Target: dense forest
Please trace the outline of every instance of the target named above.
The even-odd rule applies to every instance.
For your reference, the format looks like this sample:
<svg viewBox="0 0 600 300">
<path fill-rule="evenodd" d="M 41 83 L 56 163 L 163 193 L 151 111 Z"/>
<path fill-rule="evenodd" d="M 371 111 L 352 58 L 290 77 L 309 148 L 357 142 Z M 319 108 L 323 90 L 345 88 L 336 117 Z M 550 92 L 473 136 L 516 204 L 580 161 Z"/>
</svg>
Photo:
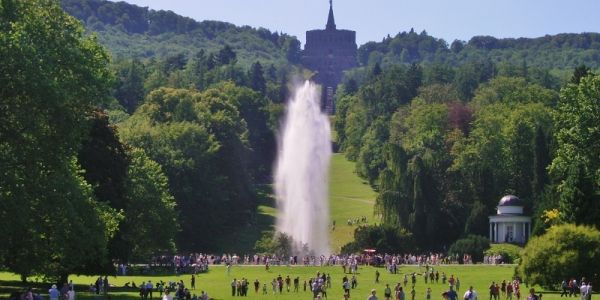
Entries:
<svg viewBox="0 0 600 300">
<path fill-rule="evenodd" d="M 414 242 L 418 248 L 445 250 L 457 239 L 474 235 L 488 236 L 488 216 L 494 214 L 499 199 L 506 194 L 516 194 L 524 201 L 526 213 L 534 215 L 534 234 L 542 234 L 551 224 L 572 223 L 599 226 L 600 204 L 597 166 L 599 154 L 595 142 L 598 126 L 597 111 L 600 94 L 598 79 L 588 67 L 582 66 L 573 71 L 571 79 L 560 88 L 542 85 L 526 70 L 520 74 L 507 74 L 488 61 L 467 63 L 461 66 L 440 68 L 428 65 L 393 65 L 383 69 L 377 64 L 361 77 L 363 83 L 359 85 L 349 78 L 338 93 L 338 111 L 335 122 L 340 148 L 350 160 L 356 161 L 356 172 L 369 181 L 378 192 L 375 214 L 380 217 L 383 225 L 413 235 L 399 234 L 409 242 Z M 362 242 L 372 240 L 378 229 L 357 235 L 362 239 L 348 245 L 343 251 L 355 251 L 365 246 Z M 395 243 L 382 235 L 378 243 L 384 245 Z M 465 82 L 472 82 L 469 93 L 464 93 Z M 453 76 L 438 76 L 440 70 Z"/>
<path fill-rule="evenodd" d="M 549 69 L 558 69 L 573 68 L 584 63 L 594 69 L 600 68 L 600 34 L 596 33 L 567 34 L 549 35 L 537 38 L 497 38 L 489 36 L 476 36 L 467 41 L 455 40 L 450 44 L 446 41 L 428 35 L 426 31 L 417 34 L 412 28 L 409 32 L 401 32 L 393 37 L 388 36 L 380 42 L 369 42 L 360 46 L 358 55 L 361 65 L 365 66 L 377 63 L 384 65 L 402 63 L 406 64 L 415 63 L 443 63 L 456 66 L 475 60 L 489 60 L 495 63 L 506 63 L 516 65 L 526 64 L 533 67 Z"/>
<path fill-rule="evenodd" d="M 270 31 L 263 28 L 256 29 L 248 26 L 239 27 L 229 23 L 217 21 L 206 21 L 198 22 L 192 19 L 180 16 L 170 11 L 157 11 L 129 4 L 125 2 L 113 2 L 102 0 L 60 0 L 61 5 L 64 10 L 84 23 L 87 30 L 96 34 L 100 42 L 109 49 L 114 57 L 143 59 L 148 58 L 162 58 L 179 53 L 190 55 L 202 49 L 208 52 L 216 51 L 226 44 L 233 48 L 238 54 L 238 60 L 244 65 L 249 65 L 254 62 L 284 64 L 288 61 L 299 62 L 300 43 L 297 39 L 288 35 Z"/>
</svg>

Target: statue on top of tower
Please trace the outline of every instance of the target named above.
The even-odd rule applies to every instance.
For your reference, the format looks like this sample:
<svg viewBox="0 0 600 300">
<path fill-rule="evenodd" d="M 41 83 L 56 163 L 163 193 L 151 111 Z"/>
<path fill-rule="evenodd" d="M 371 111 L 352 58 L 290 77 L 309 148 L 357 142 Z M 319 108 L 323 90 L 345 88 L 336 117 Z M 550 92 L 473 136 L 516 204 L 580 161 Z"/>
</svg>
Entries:
<svg viewBox="0 0 600 300">
<path fill-rule="evenodd" d="M 333 8 L 332 4 L 332 0 L 329 0 L 330 4 L 330 8 L 329 12 L 328 19 L 326 27 L 326 30 L 336 30 L 336 26 L 334 18 Z"/>
</svg>

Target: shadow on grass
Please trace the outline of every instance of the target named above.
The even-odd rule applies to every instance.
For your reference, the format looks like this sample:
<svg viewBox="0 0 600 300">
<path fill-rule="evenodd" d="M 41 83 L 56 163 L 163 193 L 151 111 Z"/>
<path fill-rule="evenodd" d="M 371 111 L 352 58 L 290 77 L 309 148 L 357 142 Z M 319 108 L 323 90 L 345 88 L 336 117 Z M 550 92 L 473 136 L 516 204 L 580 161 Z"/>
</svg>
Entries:
<svg viewBox="0 0 600 300">
<path fill-rule="evenodd" d="M 258 201 L 257 209 L 253 214 L 252 221 L 244 227 L 236 228 L 231 229 L 229 234 L 224 235 L 216 242 L 215 254 L 221 253 L 234 253 L 242 255 L 254 253 L 254 248 L 256 241 L 260 239 L 264 231 L 273 230 L 275 223 L 275 216 L 276 204 L 271 185 L 260 185 L 255 187 L 257 193 Z"/>
</svg>

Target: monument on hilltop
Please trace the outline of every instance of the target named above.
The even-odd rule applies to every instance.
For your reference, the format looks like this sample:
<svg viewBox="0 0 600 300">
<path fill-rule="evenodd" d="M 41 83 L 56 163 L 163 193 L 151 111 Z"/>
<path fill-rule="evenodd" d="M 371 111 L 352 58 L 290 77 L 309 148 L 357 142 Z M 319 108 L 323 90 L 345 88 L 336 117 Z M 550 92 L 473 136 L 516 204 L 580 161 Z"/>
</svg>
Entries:
<svg viewBox="0 0 600 300">
<path fill-rule="evenodd" d="M 302 60 L 303 66 L 315 72 L 313 80 L 322 86 L 322 105 L 324 110 L 329 114 L 335 114 L 335 106 L 334 97 L 337 86 L 341 81 L 344 71 L 357 66 L 357 55 L 356 32 L 349 30 L 338 30 L 335 23 L 333 9 L 332 0 L 330 0 L 330 6 L 328 18 L 325 30 L 311 30 L 306 32 L 306 43 L 304 49 Z"/>
</svg>

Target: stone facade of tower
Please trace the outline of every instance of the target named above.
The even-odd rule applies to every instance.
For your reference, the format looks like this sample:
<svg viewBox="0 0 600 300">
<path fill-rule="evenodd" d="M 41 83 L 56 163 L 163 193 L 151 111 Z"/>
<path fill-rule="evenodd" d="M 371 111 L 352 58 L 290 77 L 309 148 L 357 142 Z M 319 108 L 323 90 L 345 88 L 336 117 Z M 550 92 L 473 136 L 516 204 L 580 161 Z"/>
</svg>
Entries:
<svg viewBox="0 0 600 300">
<path fill-rule="evenodd" d="M 323 87 L 322 97 L 324 109 L 330 114 L 334 114 L 335 110 L 334 95 L 338 84 L 341 82 L 344 71 L 357 66 L 357 52 L 356 35 L 355 31 L 347 30 L 339 30 L 336 28 L 331 1 L 327 24 L 325 30 L 311 30 L 306 32 L 306 43 L 304 48 L 302 62 L 303 66 L 315 72 L 313 80 Z"/>
</svg>

